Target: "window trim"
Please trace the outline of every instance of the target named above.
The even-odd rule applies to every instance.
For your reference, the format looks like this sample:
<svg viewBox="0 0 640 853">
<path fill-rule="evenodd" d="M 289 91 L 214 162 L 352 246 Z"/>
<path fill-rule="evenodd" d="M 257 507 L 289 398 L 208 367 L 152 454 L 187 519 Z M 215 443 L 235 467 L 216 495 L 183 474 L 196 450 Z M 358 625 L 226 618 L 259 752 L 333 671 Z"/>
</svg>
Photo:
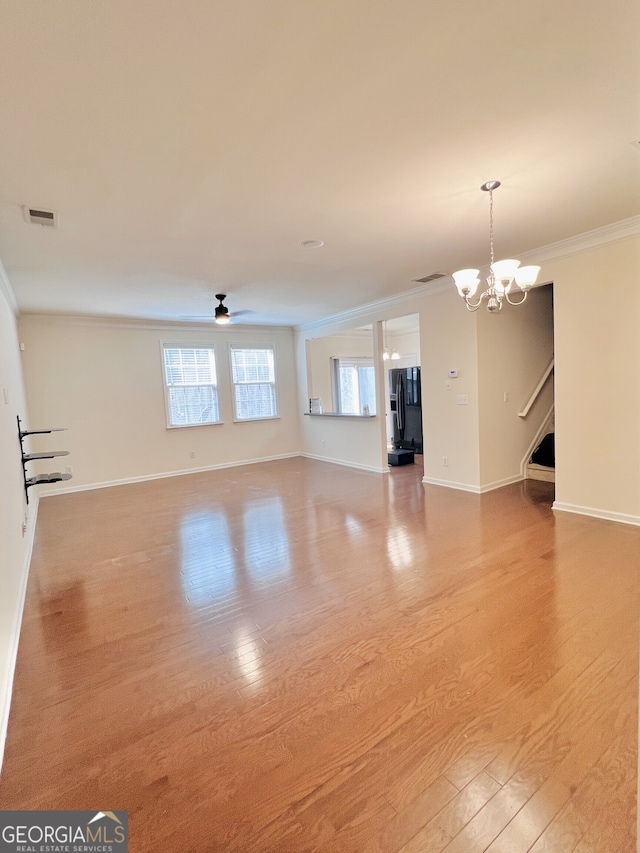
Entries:
<svg viewBox="0 0 640 853">
<path fill-rule="evenodd" d="M 331 370 L 331 375 L 332 391 L 334 407 L 336 413 L 347 416 L 362 416 L 362 412 L 356 413 L 346 413 L 342 411 L 340 385 L 338 374 L 340 366 L 340 362 L 351 364 L 358 369 L 362 367 L 370 367 L 374 369 L 374 382 L 375 384 L 375 360 L 369 356 L 331 356 L 332 365 Z M 378 407 L 377 390 L 374 384 L 374 397 L 375 411 L 370 412 L 370 416 L 376 416 Z M 360 397 L 360 378 L 358 374 L 358 389 Z"/>
<path fill-rule="evenodd" d="M 179 430 L 217 426 L 222 424 L 219 388 L 219 371 L 218 356 L 215 346 L 212 342 L 196 341 L 166 341 L 160 341 L 161 374 L 164 398 L 165 414 L 165 424 L 167 430 Z M 219 420 L 195 424 L 170 424 L 169 387 L 167 380 L 165 361 L 165 348 L 182 349 L 205 349 L 213 351 L 216 377 L 215 389 L 218 407 Z"/>
<path fill-rule="evenodd" d="M 228 342 L 229 370 L 232 400 L 233 422 L 238 424 L 245 423 L 250 423 L 260 421 L 269 421 L 281 419 L 280 410 L 280 403 L 278 389 L 278 380 L 276 350 L 275 344 L 269 343 Z M 233 359 L 232 352 L 234 349 L 241 350 L 270 350 L 273 354 L 273 359 L 274 379 L 273 383 L 276 412 L 276 415 L 260 416 L 249 418 L 238 418 L 237 412 L 236 391 L 236 384 L 233 377 Z"/>
</svg>

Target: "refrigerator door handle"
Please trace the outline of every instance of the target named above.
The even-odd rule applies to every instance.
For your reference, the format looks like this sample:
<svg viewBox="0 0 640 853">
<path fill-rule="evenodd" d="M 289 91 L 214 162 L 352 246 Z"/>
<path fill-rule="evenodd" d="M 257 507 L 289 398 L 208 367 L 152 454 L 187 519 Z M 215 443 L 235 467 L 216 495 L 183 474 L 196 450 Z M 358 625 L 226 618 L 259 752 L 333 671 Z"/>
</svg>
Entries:
<svg viewBox="0 0 640 853">
<path fill-rule="evenodd" d="M 399 373 L 396 382 L 396 397 L 397 401 L 396 405 L 397 409 L 397 423 L 400 434 L 404 428 L 404 408 L 405 404 L 404 395 L 404 391 L 401 372 Z"/>
</svg>

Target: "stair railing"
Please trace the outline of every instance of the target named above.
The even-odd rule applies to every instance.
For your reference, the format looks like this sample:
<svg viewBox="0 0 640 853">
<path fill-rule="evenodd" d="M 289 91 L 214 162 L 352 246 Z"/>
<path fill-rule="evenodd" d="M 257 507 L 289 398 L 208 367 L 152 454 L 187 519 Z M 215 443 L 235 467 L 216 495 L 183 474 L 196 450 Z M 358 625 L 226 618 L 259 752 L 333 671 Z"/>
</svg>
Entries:
<svg viewBox="0 0 640 853">
<path fill-rule="evenodd" d="M 552 359 L 524 408 L 518 413 L 518 417 L 525 418 L 541 392 L 546 382 L 554 369 L 554 360 Z"/>
</svg>

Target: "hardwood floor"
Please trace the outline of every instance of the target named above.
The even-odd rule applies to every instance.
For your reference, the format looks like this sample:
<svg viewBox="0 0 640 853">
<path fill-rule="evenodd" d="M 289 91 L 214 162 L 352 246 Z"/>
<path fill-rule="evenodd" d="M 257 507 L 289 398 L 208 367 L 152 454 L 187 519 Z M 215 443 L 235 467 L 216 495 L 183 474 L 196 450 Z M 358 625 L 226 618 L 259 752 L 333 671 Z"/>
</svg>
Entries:
<svg viewBox="0 0 640 853">
<path fill-rule="evenodd" d="M 50 498 L 41 501 L 0 791 L 1 808 L 129 809 L 130 849 L 136 853 L 202 851 L 362 853 L 544 853 L 630 853 L 635 850 L 638 684 L 638 561 L 640 529 L 551 512 L 552 484 L 530 481 L 479 496 L 422 484 L 420 465 L 392 469 L 388 477 L 298 458 Z"/>
</svg>

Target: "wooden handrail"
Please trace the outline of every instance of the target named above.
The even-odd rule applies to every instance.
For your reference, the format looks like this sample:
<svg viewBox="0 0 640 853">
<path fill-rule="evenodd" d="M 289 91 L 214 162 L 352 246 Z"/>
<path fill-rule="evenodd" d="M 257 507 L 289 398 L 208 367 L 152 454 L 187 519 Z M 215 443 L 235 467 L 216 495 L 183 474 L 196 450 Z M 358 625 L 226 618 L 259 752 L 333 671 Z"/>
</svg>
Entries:
<svg viewBox="0 0 640 853">
<path fill-rule="evenodd" d="M 553 358 L 545 371 L 542 377 L 522 411 L 518 413 L 518 417 L 525 418 L 530 410 L 545 384 L 550 375 L 554 369 L 554 362 Z"/>
</svg>

